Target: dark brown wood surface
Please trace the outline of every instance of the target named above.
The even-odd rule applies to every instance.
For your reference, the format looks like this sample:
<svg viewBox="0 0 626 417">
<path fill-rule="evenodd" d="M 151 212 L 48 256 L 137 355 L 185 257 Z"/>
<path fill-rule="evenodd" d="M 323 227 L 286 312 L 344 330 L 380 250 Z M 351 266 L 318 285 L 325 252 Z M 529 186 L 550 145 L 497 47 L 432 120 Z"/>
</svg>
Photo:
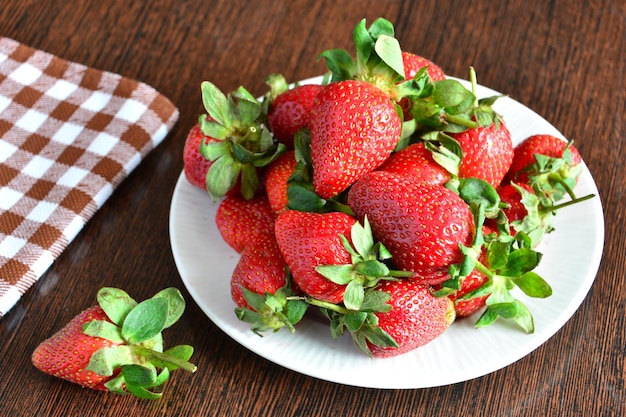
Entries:
<svg viewBox="0 0 626 417">
<path fill-rule="evenodd" d="M 3 0 L 0 9 L 0 34 L 80 63 L 147 82 L 171 99 L 182 113 L 172 132 L 119 187 L 43 277 L 0 322 L 0 414 L 8 416 L 419 416 L 620 416 L 625 414 L 625 313 L 626 214 L 624 157 L 626 101 L 626 3 L 621 0 L 402 1 L 242 0 L 83 0 Z M 168 226 L 170 199 L 182 166 L 181 156 L 185 135 L 202 110 L 199 85 L 208 79 L 227 92 L 242 84 L 257 96 L 265 92 L 264 76 L 281 71 L 290 82 L 321 74 L 325 68 L 315 57 L 326 48 L 351 48 L 351 30 L 362 17 L 370 22 L 381 16 L 393 21 L 402 47 L 436 61 L 450 75 L 466 78 L 470 64 L 476 68 L 480 83 L 505 93 L 539 113 L 576 143 L 600 190 L 607 227 L 603 260 L 593 287 L 575 315 L 558 333 L 529 355 L 502 370 L 456 385 L 414 390 L 378 390 L 339 385 L 292 372 L 263 359 L 232 340 L 203 314 L 184 288 L 171 254 Z M 155 402 L 89 391 L 38 372 L 30 363 L 30 354 L 37 344 L 94 301 L 97 290 L 104 285 L 120 287 L 141 300 L 170 285 L 181 288 L 188 302 L 187 312 L 166 337 L 196 346 L 197 374 L 176 372 L 166 386 L 164 398 Z"/>
</svg>

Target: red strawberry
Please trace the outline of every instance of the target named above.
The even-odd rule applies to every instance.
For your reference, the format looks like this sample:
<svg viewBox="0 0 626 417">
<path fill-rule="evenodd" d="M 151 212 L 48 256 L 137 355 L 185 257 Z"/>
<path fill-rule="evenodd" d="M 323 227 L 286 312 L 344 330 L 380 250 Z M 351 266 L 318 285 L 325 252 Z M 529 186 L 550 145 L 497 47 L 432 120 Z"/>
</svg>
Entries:
<svg viewBox="0 0 626 417">
<path fill-rule="evenodd" d="M 32 362 L 40 370 L 51 375 L 76 383 L 87 388 L 106 391 L 104 384 L 110 380 L 112 376 L 99 375 L 92 371 L 86 369 L 92 354 L 100 348 L 118 346 L 115 342 L 103 338 L 87 336 L 82 331 L 83 325 L 94 320 L 105 321 L 109 322 L 107 315 L 100 306 L 96 305 L 85 310 L 72 319 L 65 327 L 38 346 L 32 356 Z"/>
<path fill-rule="evenodd" d="M 368 82 L 349 80 L 328 84 L 317 97 L 311 112 L 309 123 L 311 134 L 311 154 L 313 169 L 313 184 L 315 192 L 323 198 L 331 198 L 342 192 L 364 174 L 378 167 L 388 158 L 400 138 L 401 130 L 401 121 L 392 101 L 381 89 Z"/>
<path fill-rule="evenodd" d="M 251 291 L 259 295 L 269 294 L 273 294 L 280 288 L 286 286 L 286 266 L 274 235 L 269 233 L 262 233 L 249 244 L 244 249 L 231 277 L 231 296 L 237 306 L 245 308 L 251 308 L 244 296 L 242 286 Z"/>
<path fill-rule="evenodd" d="M 480 287 L 487 282 L 488 277 L 477 270 L 473 270 L 468 276 L 464 278 L 460 289 L 455 294 L 449 297 L 455 302 L 455 310 L 457 318 L 469 317 L 484 307 L 490 294 L 483 295 L 467 299 L 459 299 L 463 296 Z"/>
<path fill-rule="evenodd" d="M 344 235 L 348 240 L 353 225 L 358 221 L 354 218 L 341 212 L 322 213 L 313 213 L 288 210 L 278 215 L 275 224 L 276 239 L 295 283 L 304 293 L 314 298 L 336 304 L 342 302 L 346 285 L 336 284 L 315 270 L 318 266 L 351 264 L 351 257 L 345 248 L 339 235 Z"/>
<path fill-rule="evenodd" d="M 378 170 L 395 173 L 402 176 L 409 177 L 422 184 L 440 185 L 445 183 L 451 178 L 451 174 L 434 160 L 431 152 L 425 147 L 423 142 L 418 142 L 392 154 L 388 159 Z"/>
<path fill-rule="evenodd" d="M 189 346 L 181 345 L 164 352 L 161 331 L 170 326 L 182 315 L 185 304 L 179 291 L 171 288 L 162 291 L 150 299 L 138 304 L 123 291 L 115 288 L 102 288 L 98 294 L 99 305 L 95 305 L 81 312 L 59 331 L 39 345 L 32 354 L 32 364 L 43 372 L 69 381 L 91 389 L 133 394 L 143 398 L 155 399 L 160 397 L 162 393 L 149 391 L 163 384 L 168 379 L 168 373 L 154 374 L 155 366 L 162 369 L 164 365 L 172 370 L 178 367 L 194 372 L 196 367 L 187 361 L 194 350 Z M 136 377 L 141 369 L 143 373 L 141 380 Z"/>
<path fill-rule="evenodd" d="M 294 151 L 287 151 L 267 167 L 264 174 L 265 180 L 265 189 L 269 203 L 275 213 L 279 213 L 287 209 L 288 204 L 287 183 L 290 177 L 295 171 L 297 163 L 295 159 Z"/>
<path fill-rule="evenodd" d="M 518 183 L 523 182 L 528 182 L 528 175 L 534 167 L 532 167 L 537 161 L 535 155 L 538 154 L 553 158 L 561 158 L 565 149 L 569 144 L 565 141 L 554 136 L 545 135 L 534 135 L 529 137 L 515 147 L 513 158 L 507 177 L 510 180 Z M 578 150 L 573 145 L 569 145 L 570 158 L 567 169 L 577 166 L 582 160 Z"/>
<path fill-rule="evenodd" d="M 522 197 L 519 190 L 511 184 L 506 184 L 498 189 L 498 193 L 502 202 L 508 203 L 509 207 L 502 209 L 506 215 L 509 222 L 520 221 L 524 219 L 528 213 L 527 209 L 521 201 Z M 526 184 L 517 184 L 527 191 L 533 193 L 532 188 Z M 514 230 L 511 231 L 512 235 L 514 235 Z"/>
<path fill-rule="evenodd" d="M 398 347 L 384 347 L 378 346 L 368 341 L 368 347 L 374 357 L 392 357 L 413 350 L 430 342 L 440 335 L 451 325 L 455 318 L 455 312 L 452 301 L 446 297 L 435 297 L 431 292 L 430 287 L 408 280 L 401 280 L 397 281 L 382 281 L 377 290 L 387 293 L 391 296 L 387 303 L 391 305 L 391 310 L 385 313 L 381 312 L 374 313 L 378 318 L 378 326 L 394 339 Z"/>
<path fill-rule="evenodd" d="M 196 123 L 189 132 L 185 141 L 183 152 L 183 167 L 186 178 L 190 183 L 196 187 L 206 190 L 206 175 L 212 162 L 204 158 L 200 153 L 199 148 L 203 140 L 206 143 L 215 140 L 206 135 L 201 131 L 199 123 Z"/>
<path fill-rule="evenodd" d="M 459 170 L 459 178 L 477 178 L 485 181 L 497 188 L 505 176 L 510 167 L 513 156 L 513 147 L 510 133 L 504 122 L 500 121 L 485 127 L 478 127 L 469 129 L 461 133 L 451 133 L 450 135 L 458 141 L 464 154 Z"/>
<path fill-rule="evenodd" d="M 303 127 L 307 126 L 310 111 L 313 105 L 314 100 L 323 88 L 321 85 L 299 85 L 278 95 L 271 104 L 267 116 L 268 127 L 278 142 L 285 144 L 289 149 L 293 149 L 294 145 L 294 134 Z"/>
<path fill-rule="evenodd" d="M 431 61 L 421 56 L 409 52 L 403 51 L 402 54 L 402 58 L 404 66 L 405 78 L 408 79 L 413 78 L 418 71 L 423 67 L 427 67 L 427 71 L 432 81 L 444 80 L 446 77 L 442 69 Z"/>
<path fill-rule="evenodd" d="M 389 172 L 375 171 L 366 175 L 354 184 L 348 194 L 348 204 L 360 218 L 367 216 L 371 224 L 374 236 L 387 247 L 399 269 L 415 272 L 414 279 L 423 283 L 436 284 L 449 279 L 448 269 L 451 264 L 459 263 L 464 258 L 459 248 L 460 244 L 468 246 L 472 243 L 474 232 L 473 217 L 467 204 L 454 192 L 440 185 L 421 185 L 411 180 Z"/>
<path fill-rule="evenodd" d="M 260 235 L 273 233 L 275 215 L 265 195 L 258 195 L 251 200 L 247 200 L 238 194 L 231 196 L 226 196 L 220 203 L 216 212 L 215 221 L 218 229 L 222 237 L 227 244 L 239 253 L 243 252 L 244 248 L 258 236 Z"/>
</svg>

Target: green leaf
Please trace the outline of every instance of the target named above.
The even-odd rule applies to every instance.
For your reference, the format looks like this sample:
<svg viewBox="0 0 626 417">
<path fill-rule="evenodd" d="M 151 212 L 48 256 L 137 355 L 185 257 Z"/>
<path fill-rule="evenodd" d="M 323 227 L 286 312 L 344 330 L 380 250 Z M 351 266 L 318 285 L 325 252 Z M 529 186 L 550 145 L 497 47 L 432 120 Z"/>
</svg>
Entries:
<svg viewBox="0 0 626 417">
<path fill-rule="evenodd" d="M 527 333 L 534 333 L 534 323 L 532 315 L 526 306 L 518 300 L 515 300 L 510 303 L 506 303 L 490 305 L 489 308 L 490 309 L 503 318 L 512 320 L 516 323 Z"/>
<path fill-rule="evenodd" d="M 389 276 L 390 272 L 389 268 L 383 263 L 379 261 L 374 259 L 369 259 L 371 260 L 362 261 L 353 266 L 357 273 L 366 277 L 375 278 L 384 277 Z"/>
<path fill-rule="evenodd" d="M 511 244 L 508 242 L 504 242 L 500 240 L 493 240 L 487 247 L 487 264 L 494 270 L 498 270 L 506 265 L 508 261 L 508 256 L 511 250 Z"/>
<path fill-rule="evenodd" d="M 253 166 L 248 164 L 244 164 L 241 166 L 240 187 L 240 191 L 244 198 L 250 201 L 255 195 L 259 185 L 259 180 L 256 168 Z"/>
<path fill-rule="evenodd" d="M 374 51 L 374 40 L 369 32 L 366 27 L 366 19 L 362 19 L 355 27 L 353 31 L 353 37 L 357 58 L 357 62 L 363 64 L 367 63 L 371 56 Z"/>
<path fill-rule="evenodd" d="M 225 155 L 214 161 L 207 172 L 206 181 L 207 190 L 213 199 L 216 200 L 226 195 L 236 184 L 241 170 L 241 164 L 237 162 L 229 155 Z"/>
<path fill-rule="evenodd" d="M 194 353 L 194 348 L 189 345 L 177 345 L 163 352 L 164 354 L 172 356 L 179 359 L 183 361 L 188 361 Z M 161 369 L 168 369 L 171 371 L 173 371 L 180 368 L 179 367 L 169 362 L 160 361 L 156 359 L 152 359 L 152 363 L 156 366 Z"/>
<path fill-rule="evenodd" d="M 98 303 L 112 322 L 118 325 L 121 325 L 129 311 L 133 309 L 138 303 L 133 299 L 124 291 L 118 288 L 104 287 L 99 290 L 97 294 L 97 299 Z"/>
<path fill-rule="evenodd" d="M 83 333 L 84 333 L 90 336 L 103 338 L 119 344 L 125 343 L 125 340 L 122 335 L 120 327 L 113 323 L 111 323 L 105 320 L 94 320 L 84 324 L 83 327 Z"/>
<path fill-rule="evenodd" d="M 510 252 L 506 265 L 498 270 L 498 274 L 501 275 L 511 277 L 518 277 L 534 269 L 540 262 L 542 254 L 531 249 L 519 249 Z"/>
<path fill-rule="evenodd" d="M 543 278 L 533 271 L 529 271 L 519 277 L 511 278 L 516 285 L 528 296 L 536 298 L 546 298 L 552 295 L 552 288 Z"/>
<path fill-rule="evenodd" d="M 285 314 L 289 322 L 295 325 L 296 324 L 301 321 L 305 314 L 308 309 L 309 304 L 302 300 L 289 300 L 286 305 L 286 310 Z"/>
<path fill-rule="evenodd" d="M 364 259 L 372 255 L 372 251 L 374 246 L 374 240 L 369 222 L 366 215 L 364 220 L 364 224 L 362 225 L 356 220 L 351 229 L 351 235 L 352 243 L 354 247 L 358 253 Z"/>
<path fill-rule="evenodd" d="M 134 309 L 129 312 L 124 322 L 122 329 L 122 335 L 129 343 L 136 344 L 150 339 L 158 335 L 164 328 L 168 318 L 168 300 L 161 298 L 152 298 L 139 303 Z"/>
<path fill-rule="evenodd" d="M 143 387 L 131 384 L 126 384 L 126 389 L 132 394 L 137 397 L 145 399 L 154 400 L 160 399 L 162 397 L 162 393 L 155 393 L 148 390 Z"/>
<path fill-rule="evenodd" d="M 377 346 L 382 347 L 397 348 L 398 344 L 389 334 L 379 327 L 369 327 L 363 330 L 363 333 L 366 339 L 371 343 Z"/>
<path fill-rule="evenodd" d="M 342 285 L 346 285 L 355 278 L 354 270 L 354 266 L 351 264 L 347 264 L 343 265 L 319 265 L 314 268 L 320 274 L 329 280 L 337 284 Z"/>
<path fill-rule="evenodd" d="M 346 50 L 340 49 L 333 49 L 329 50 L 326 50 L 319 55 L 325 59 L 326 65 L 333 75 L 332 82 L 336 81 L 353 79 L 355 72 L 355 64 L 353 58 Z"/>
<path fill-rule="evenodd" d="M 373 290 L 365 291 L 364 296 L 363 302 L 361 307 L 361 311 L 376 312 L 389 312 L 392 308 L 390 304 L 387 303 L 391 296 L 387 293 L 382 291 Z"/>
<path fill-rule="evenodd" d="M 351 332 L 357 332 L 362 327 L 365 322 L 368 313 L 357 311 L 351 311 L 344 315 L 343 319 L 347 329 Z"/>
<path fill-rule="evenodd" d="M 376 41 L 375 46 L 376 52 L 383 62 L 386 64 L 403 78 L 405 78 L 404 66 L 402 58 L 402 52 L 398 40 L 391 36 L 385 35 L 380 35 Z"/>
<path fill-rule="evenodd" d="M 498 316 L 496 312 L 489 308 L 487 308 L 480 317 L 475 324 L 476 329 L 477 328 L 481 328 L 486 327 L 492 324 L 497 320 Z"/>
<path fill-rule="evenodd" d="M 261 103 L 246 89 L 242 85 L 238 89 L 233 92 L 233 96 L 237 99 L 237 108 L 239 115 L 240 125 L 246 126 L 255 122 L 261 113 Z"/>
<path fill-rule="evenodd" d="M 199 147 L 199 151 L 202 156 L 206 159 L 210 161 L 214 161 L 222 156 L 231 154 L 231 142 L 225 140 L 223 141 L 209 141 L 211 142 L 202 141 Z"/>
<path fill-rule="evenodd" d="M 200 117 L 199 122 L 200 128 L 203 134 L 211 138 L 221 141 L 227 139 L 232 134 L 233 130 L 231 126 L 226 127 L 215 121 L 211 119 L 206 119 L 208 118 L 204 115 Z"/>
<path fill-rule="evenodd" d="M 476 97 L 458 81 L 451 79 L 446 79 L 434 82 L 434 89 L 433 96 L 435 103 L 446 110 L 449 114 L 458 114 L 470 109 Z"/>
<path fill-rule="evenodd" d="M 164 328 L 167 328 L 171 326 L 180 319 L 184 312 L 186 305 L 185 301 L 180 291 L 176 288 L 170 287 L 159 292 L 152 297 L 155 298 L 165 298 L 168 302 L 168 311 L 167 318 L 165 323 Z"/>
<path fill-rule="evenodd" d="M 486 212 L 487 213 L 491 212 L 495 214 L 499 209 L 500 199 L 499 195 L 493 186 L 483 180 L 475 178 L 461 178 L 459 181 L 459 194 L 461 198 L 469 204 L 474 203 L 478 205 L 482 203 Z"/>
<path fill-rule="evenodd" d="M 121 365 L 121 371 L 128 386 L 129 385 L 135 385 L 143 387 L 151 387 L 155 383 L 157 374 L 155 367 L 149 367 L 133 364 L 127 365 Z"/>
<path fill-rule="evenodd" d="M 288 205 L 290 209 L 309 212 L 319 212 L 325 204 L 327 202 L 313 191 L 300 185 L 290 185 L 287 190 L 288 198 Z"/>
<path fill-rule="evenodd" d="M 212 83 L 204 80 L 201 84 L 202 99 L 204 106 L 210 117 L 224 127 L 230 127 L 232 124 L 233 115 L 229 106 L 229 101 L 224 93 Z"/>
<path fill-rule="evenodd" d="M 382 35 L 393 37 L 394 35 L 394 28 L 392 23 L 388 20 L 384 18 L 379 17 L 372 23 L 368 31 L 373 39 L 378 39 Z"/>
<path fill-rule="evenodd" d="M 133 362 L 133 357 L 129 346 L 121 345 L 122 346 L 104 347 L 99 349 L 93 353 L 86 369 L 102 376 L 109 376 L 113 375 L 115 369 L 119 368 L 121 365 L 131 363 Z"/>
<path fill-rule="evenodd" d="M 345 289 L 343 301 L 345 306 L 348 310 L 352 310 L 357 311 L 361 309 L 364 299 L 364 288 L 362 284 L 356 280 L 351 280 L 348 284 Z"/>
</svg>

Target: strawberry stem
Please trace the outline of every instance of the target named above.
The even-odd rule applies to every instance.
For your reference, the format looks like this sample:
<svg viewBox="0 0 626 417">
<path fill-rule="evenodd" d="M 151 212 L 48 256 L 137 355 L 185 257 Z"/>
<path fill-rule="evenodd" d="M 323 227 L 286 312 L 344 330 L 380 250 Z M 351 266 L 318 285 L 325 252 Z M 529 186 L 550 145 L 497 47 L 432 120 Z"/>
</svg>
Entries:
<svg viewBox="0 0 626 417">
<path fill-rule="evenodd" d="M 576 197 L 571 200 L 568 201 L 560 204 L 554 205 L 547 207 L 542 207 L 539 211 L 543 213 L 555 211 L 557 210 L 574 204 L 591 199 L 591 198 L 595 197 L 595 194 L 589 194 L 582 197 Z"/>
<path fill-rule="evenodd" d="M 467 118 L 463 117 L 458 117 L 454 115 L 446 114 L 445 118 L 449 122 L 471 129 L 475 128 L 479 125 L 477 123 Z"/>
</svg>

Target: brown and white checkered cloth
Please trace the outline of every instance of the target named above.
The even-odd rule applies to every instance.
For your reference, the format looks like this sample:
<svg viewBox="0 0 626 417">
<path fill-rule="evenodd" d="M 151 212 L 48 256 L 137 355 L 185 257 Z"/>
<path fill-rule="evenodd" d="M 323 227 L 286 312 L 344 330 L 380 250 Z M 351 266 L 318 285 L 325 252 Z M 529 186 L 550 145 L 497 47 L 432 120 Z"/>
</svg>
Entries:
<svg viewBox="0 0 626 417">
<path fill-rule="evenodd" d="M 163 140 L 178 118 L 178 109 L 165 97 L 148 85 L 111 73 L 87 67 L 26 46 L 11 39 L 0 37 L 0 318 L 12 308 L 26 290 L 39 279 L 126 176 L 138 165 L 144 156 Z"/>
</svg>

